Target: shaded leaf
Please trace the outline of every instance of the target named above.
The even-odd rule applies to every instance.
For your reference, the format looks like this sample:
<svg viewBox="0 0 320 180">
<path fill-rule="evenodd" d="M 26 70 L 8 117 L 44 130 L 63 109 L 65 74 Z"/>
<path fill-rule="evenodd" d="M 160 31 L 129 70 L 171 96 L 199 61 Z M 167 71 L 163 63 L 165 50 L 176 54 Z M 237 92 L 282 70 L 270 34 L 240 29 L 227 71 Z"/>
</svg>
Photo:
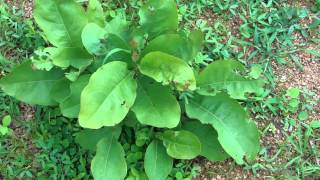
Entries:
<svg viewBox="0 0 320 180">
<path fill-rule="evenodd" d="M 0 80 L 0 86 L 3 90 L 7 94 L 14 97 L 19 100 L 31 104 L 44 105 L 46 106 L 51 105 L 55 105 L 56 103 L 52 98 L 50 94 L 52 88 L 56 82 L 60 80 L 64 76 L 63 72 L 57 69 L 53 69 L 50 71 L 34 70 L 31 65 L 31 61 L 27 61 L 17 67 L 9 74 Z"/>
<path fill-rule="evenodd" d="M 220 143 L 224 149 L 229 155 L 235 159 L 238 164 L 243 164 L 244 160 L 243 159 L 245 155 L 248 160 L 254 160 L 256 156 L 259 151 L 259 134 L 255 123 L 249 120 L 246 113 L 243 109 L 238 103 L 238 102 L 232 99 L 227 95 L 223 93 L 220 93 L 215 96 L 204 96 L 196 95 L 193 99 L 189 99 L 189 102 L 186 106 L 186 110 L 188 117 L 193 118 L 200 120 L 204 124 L 210 124 L 214 127 L 218 134 L 218 139 Z"/>
<path fill-rule="evenodd" d="M 70 94 L 70 82 L 67 78 L 63 78 L 54 83 L 54 84 L 50 92 L 50 94 L 53 100 L 59 103 L 60 103 L 66 99 Z"/>
<path fill-rule="evenodd" d="M 77 135 L 76 134 L 75 141 L 81 145 L 81 147 L 87 150 L 93 151 L 93 153 L 96 149 L 96 146 L 99 141 L 104 138 L 112 138 L 114 135 L 115 139 L 118 139 L 119 137 L 121 132 L 121 128 L 119 127 L 104 127 L 96 130 L 90 129 L 85 129 L 81 130 Z"/>
<path fill-rule="evenodd" d="M 189 120 L 182 124 L 182 129 L 187 130 L 195 134 L 199 139 L 201 143 L 201 155 L 205 157 L 211 161 L 222 161 L 229 157 L 229 156 L 224 150 L 220 144 L 218 140 L 218 135 L 215 129 L 210 125 L 202 124 L 201 122 L 194 120 Z"/>
<path fill-rule="evenodd" d="M 65 100 L 60 103 L 60 108 L 63 115 L 64 116 L 70 118 L 77 118 L 79 114 L 80 108 L 80 97 L 81 93 L 84 88 L 88 83 L 90 76 L 91 75 L 82 75 L 74 82 L 70 85 L 70 94 Z"/>
</svg>

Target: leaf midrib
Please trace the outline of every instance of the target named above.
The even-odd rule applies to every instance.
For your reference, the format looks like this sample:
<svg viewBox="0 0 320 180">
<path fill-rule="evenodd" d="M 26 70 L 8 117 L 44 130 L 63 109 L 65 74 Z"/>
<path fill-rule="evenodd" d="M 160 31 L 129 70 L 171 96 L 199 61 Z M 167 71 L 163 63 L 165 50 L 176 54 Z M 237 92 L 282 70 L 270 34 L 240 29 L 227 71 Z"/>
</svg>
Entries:
<svg viewBox="0 0 320 180">
<path fill-rule="evenodd" d="M 159 115 L 159 116 L 161 120 L 161 116 L 162 117 L 160 112 L 156 110 L 158 109 L 154 107 L 157 107 L 155 105 L 148 94 L 146 90 L 145 91 L 143 84 L 138 81 L 137 81 L 141 88 L 143 93 L 144 93 L 146 98 L 148 99 L 152 106 L 151 106 L 154 111 Z"/>
<path fill-rule="evenodd" d="M 112 93 L 114 90 L 115 89 L 126 79 L 127 79 L 128 76 L 132 74 L 131 73 L 129 70 L 126 75 L 111 88 L 113 90 L 109 91 L 109 92 L 108 94 L 100 104 L 98 108 L 96 108 L 96 110 L 91 114 L 96 114 L 96 112 L 101 111 L 99 110 L 103 107 L 102 106 L 105 102 L 106 101 L 107 101 L 109 97 Z"/>
<path fill-rule="evenodd" d="M 73 41 L 67 28 L 63 19 L 61 15 L 60 9 L 59 9 L 57 4 L 56 1 L 53 1 L 56 9 L 58 13 L 60 20 L 60 22 L 63 22 L 61 24 L 63 25 L 65 30 L 66 30 L 68 37 L 70 41 L 70 44 L 74 45 Z"/>
</svg>

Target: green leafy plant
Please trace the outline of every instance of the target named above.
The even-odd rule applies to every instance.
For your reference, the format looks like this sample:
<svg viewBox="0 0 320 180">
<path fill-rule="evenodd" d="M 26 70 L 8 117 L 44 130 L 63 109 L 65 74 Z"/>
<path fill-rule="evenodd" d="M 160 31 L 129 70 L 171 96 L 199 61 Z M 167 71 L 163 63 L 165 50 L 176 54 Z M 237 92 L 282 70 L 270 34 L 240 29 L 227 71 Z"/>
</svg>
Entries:
<svg viewBox="0 0 320 180">
<path fill-rule="evenodd" d="M 11 121 L 11 116 L 8 115 L 6 116 L 2 119 L 2 124 L 0 124 L 0 135 L 6 135 L 10 133 L 11 129 L 9 128 L 9 124 L 10 126 L 12 119 Z"/>
<path fill-rule="evenodd" d="M 201 49 L 204 37 L 201 31 L 186 32 L 178 30 L 178 14 L 175 2 L 171 0 L 149 0 L 143 4 L 138 13 L 140 19 L 138 23 L 134 21 L 129 22 L 124 18 L 118 16 L 107 22 L 100 1 L 90 0 L 85 10 L 73 0 L 60 1 L 56 0 L 35 0 L 34 18 L 52 46 L 37 52 L 39 60 L 43 63 L 39 65 L 37 60 L 27 61 L 15 68 L 0 81 L 0 85 L 4 92 L 26 103 L 47 106 L 59 106 L 62 114 L 69 118 L 78 118 L 79 124 L 85 129 L 76 135 L 76 141 L 85 148 L 96 153 L 91 163 L 91 171 L 95 179 L 138 179 L 164 179 L 171 173 L 174 159 L 192 159 L 198 156 L 203 156 L 212 161 L 222 161 L 230 156 L 239 164 L 254 160 L 259 151 L 259 134 L 255 124 L 237 101 L 247 99 L 249 93 L 262 94 L 264 81 L 249 78 L 242 64 L 234 60 L 217 60 L 205 67 L 196 63 L 195 58 Z"/>
</svg>

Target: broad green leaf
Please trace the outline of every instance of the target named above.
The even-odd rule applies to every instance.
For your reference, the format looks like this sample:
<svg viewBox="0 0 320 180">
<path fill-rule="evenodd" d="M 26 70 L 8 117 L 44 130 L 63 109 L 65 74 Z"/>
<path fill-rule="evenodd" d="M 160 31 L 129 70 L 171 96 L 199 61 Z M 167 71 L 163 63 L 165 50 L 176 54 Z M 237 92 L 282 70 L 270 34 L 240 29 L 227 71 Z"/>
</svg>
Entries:
<svg viewBox="0 0 320 180">
<path fill-rule="evenodd" d="M 188 90 L 195 90 L 196 86 L 196 83 L 193 71 L 189 65 L 181 59 L 171 55 L 165 53 L 159 52 L 151 52 L 143 57 L 140 63 L 139 68 L 142 74 L 146 75 L 154 79 L 158 82 L 160 82 L 164 85 L 170 84 L 174 85 L 177 89 L 181 91 Z"/>
<path fill-rule="evenodd" d="M 84 11 L 82 7 L 77 3 L 73 0 L 36 0 L 35 5 L 34 16 L 37 23 L 44 32 L 50 43 L 57 47 L 81 47 L 81 34 L 82 30 L 87 23 L 87 19 Z"/>
<path fill-rule="evenodd" d="M 72 118 L 77 118 L 79 114 L 80 108 L 80 97 L 81 93 L 84 88 L 88 83 L 90 76 L 91 75 L 85 75 L 81 76 L 74 82 L 70 85 L 70 94 L 65 100 L 60 103 L 60 108 L 62 113 L 65 117 Z"/>
<path fill-rule="evenodd" d="M 154 37 L 168 31 L 176 31 L 178 27 L 178 12 L 176 4 L 174 0 L 148 0 L 145 5 L 141 8 L 139 12 L 140 22 L 141 25 L 143 30 L 149 34 L 149 36 Z"/>
<path fill-rule="evenodd" d="M 199 139 L 201 143 L 201 153 L 200 155 L 205 157 L 211 161 L 222 161 L 229 157 L 229 156 L 224 150 L 220 144 L 218 140 L 218 135 L 214 128 L 210 125 L 202 124 L 201 122 L 193 120 L 185 121 L 182 125 L 182 129 L 187 130 L 195 134 Z"/>
<path fill-rule="evenodd" d="M 125 153 L 123 149 L 123 148 L 119 142 L 117 142 L 117 138 L 114 136 L 110 137 L 112 138 L 104 138 L 99 141 L 97 145 L 97 147 L 96 154 L 91 162 L 91 171 L 93 176 L 95 180 L 122 180 L 126 177 L 127 171 L 127 167 L 125 157 Z"/>
<path fill-rule="evenodd" d="M 105 40 L 107 32 L 101 27 L 97 24 L 93 23 L 90 23 L 86 25 L 82 32 L 82 41 L 84 46 L 90 54 L 95 55 L 101 55 L 106 53 L 106 48 L 102 42 L 104 40 Z"/>
<path fill-rule="evenodd" d="M 183 130 L 179 131 L 174 131 L 168 130 L 163 133 L 162 133 L 160 138 L 163 142 L 163 143 L 167 150 L 167 153 L 172 157 L 176 159 L 192 159 L 201 154 L 201 143 L 197 136 L 192 133 L 188 131 Z"/>
<path fill-rule="evenodd" d="M 243 72 L 245 67 L 239 62 L 232 60 L 219 60 L 214 62 L 207 66 L 204 70 L 200 72 L 199 76 L 197 78 L 198 87 L 200 88 L 198 92 L 203 95 L 215 95 L 222 90 L 226 90 L 231 97 L 237 99 L 246 99 L 245 94 L 248 93 L 253 93 L 260 94 L 263 92 L 263 88 L 264 82 L 261 80 L 253 80 L 243 77 L 236 72 L 236 70 Z"/>
<path fill-rule="evenodd" d="M 52 88 L 50 93 L 53 100 L 59 103 L 60 103 L 66 99 L 70 94 L 70 81 L 66 78 L 62 78 L 54 84 Z"/>
<path fill-rule="evenodd" d="M 183 36 L 179 34 L 165 34 L 160 36 L 159 36 L 152 40 L 148 45 L 143 51 L 141 54 L 142 57 L 147 54 L 153 51 L 160 51 L 182 59 L 187 62 L 191 61 L 194 58 L 192 52 L 192 45 L 188 38 Z"/>
<path fill-rule="evenodd" d="M 35 0 L 35 7 L 34 16 L 37 23 L 44 32 L 50 43 L 56 46 L 50 53 L 54 65 L 65 68 L 71 66 L 80 69 L 87 66 L 91 63 L 92 59 L 91 55 L 83 48 L 81 37 L 82 30 L 88 22 L 87 18 L 83 9 L 80 5 L 73 0 L 49 0 L 51 1 L 43 0 Z"/>
<path fill-rule="evenodd" d="M 100 27 L 104 27 L 105 25 L 105 17 L 101 3 L 100 4 L 99 0 L 89 0 L 87 11 L 87 13 L 88 21 L 91 22 L 98 24 Z"/>
<path fill-rule="evenodd" d="M 99 56 L 105 55 L 104 59 L 103 60 L 102 58 L 100 62 L 94 62 L 100 64 L 99 66 L 106 63 L 106 62 L 110 62 L 115 60 L 117 61 L 122 60 L 130 64 L 132 63 L 131 60 L 131 52 L 129 44 L 125 42 L 122 38 L 115 34 L 111 33 L 107 34 L 109 33 L 104 29 L 93 23 L 89 23 L 84 29 L 82 34 L 82 38 L 84 46 L 85 46 L 89 53 L 93 55 L 101 55 Z"/>
<path fill-rule="evenodd" d="M 166 149 L 163 145 L 159 140 L 154 140 L 148 147 L 145 154 L 144 163 L 144 168 L 149 179 L 152 180 L 165 180 L 170 173 L 172 169 L 173 165 L 173 159 L 167 154 Z"/>
<path fill-rule="evenodd" d="M 230 98 L 227 94 L 220 93 L 215 96 L 204 96 L 196 95 L 193 99 L 189 99 L 189 102 L 186 106 L 186 110 L 188 117 L 193 118 L 200 120 L 204 124 L 210 124 L 214 127 L 218 134 L 218 139 L 220 143 L 224 149 L 229 155 L 235 159 L 238 164 L 243 164 L 244 160 L 243 159 L 245 155 L 248 160 L 254 160 L 256 156 L 259 151 L 259 134 L 255 123 L 249 120 L 246 113 L 243 109 L 238 103 L 238 102 Z"/>
<path fill-rule="evenodd" d="M 135 112 L 137 119 L 140 123 L 156 127 L 163 128 L 163 127 L 172 128 L 177 126 L 180 120 L 180 115 L 181 113 L 179 104 L 176 99 L 171 90 L 169 86 L 164 86 L 148 78 L 142 78 L 138 80 L 138 85 L 137 98 L 135 103 L 132 108 L 132 111 Z"/>
<path fill-rule="evenodd" d="M 50 95 L 50 91 L 56 82 L 63 78 L 64 75 L 63 72 L 57 69 L 53 69 L 50 71 L 33 70 L 30 60 L 17 67 L 9 74 L 0 80 L 0 86 L 3 90 L 7 94 L 16 98 L 21 101 L 31 104 L 44 105 L 46 106 L 51 105 L 55 105 L 56 103 Z"/>
<path fill-rule="evenodd" d="M 91 63 L 93 59 L 91 55 L 82 47 L 60 47 L 56 48 L 52 48 L 50 52 L 52 60 L 54 65 L 64 68 L 66 68 L 70 66 L 80 69 L 87 66 Z"/>
<path fill-rule="evenodd" d="M 204 34 L 199 30 L 195 30 L 197 31 L 193 31 L 189 34 L 189 38 L 191 42 L 192 46 L 192 56 L 195 57 L 196 57 L 196 56 L 199 52 L 200 51 L 202 46 L 204 42 Z"/>
<path fill-rule="evenodd" d="M 84 129 L 77 134 L 75 138 L 75 141 L 83 148 L 87 150 L 94 151 L 92 152 L 96 151 L 96 146 L 99 141 L 104 138 L 111 138 L 114 136 L 117 140 L 119 137 L 121 132 L 121 128 L 119 127 L 103 127 L 105 128 L 95 129 Z"/>
<path fill-rule="evenodd" d="M 106 30 L 108 34 L 113 34 L 117 36 L 123 40 L 124 42 L 128 42 L 132 39 L 130 39 L 129 23 L 123 17 L 117 16 L 116 17 L 106 24 L 105 30 Z"/>
<path fill-rule="evenodd" d="M 94 73 L 92 75 L 87 86 L 83 89 L 81 96 L 80 112 L 79 117 L 79 122 L 81 126 L 86 128 L 97 129 L 103 126 L 113 126 L 121 122 L 124 118 L 135 101 L 137 85 L 135 80 L 133 78 L 133 72 L 129 71 L 126 63 L 117 61 L 113 61 L 105 65 L 100 68 Z"/>
</svg>

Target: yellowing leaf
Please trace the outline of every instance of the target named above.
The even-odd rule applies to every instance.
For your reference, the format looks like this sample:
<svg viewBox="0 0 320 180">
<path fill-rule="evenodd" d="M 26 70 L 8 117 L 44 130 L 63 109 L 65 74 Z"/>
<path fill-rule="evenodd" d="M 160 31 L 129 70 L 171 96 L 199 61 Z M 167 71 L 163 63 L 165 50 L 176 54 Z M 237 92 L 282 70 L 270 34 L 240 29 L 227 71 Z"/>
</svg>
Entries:
<svg viewBox="0 0 320 180">
<path fill-rule="evenodd" d="M 181 91 L 188 90 L 195 90 L 196 86 L 196 83 L 193 71 L 189 65 L 181 59 L 171 55 L 165 53 L 159 52 L 152 52 L 143 57 L 140 63 L 139 68 L 142 74 L 146 75 L 165 85 L 171 84 L 179 90 Z"/>
</svg>

